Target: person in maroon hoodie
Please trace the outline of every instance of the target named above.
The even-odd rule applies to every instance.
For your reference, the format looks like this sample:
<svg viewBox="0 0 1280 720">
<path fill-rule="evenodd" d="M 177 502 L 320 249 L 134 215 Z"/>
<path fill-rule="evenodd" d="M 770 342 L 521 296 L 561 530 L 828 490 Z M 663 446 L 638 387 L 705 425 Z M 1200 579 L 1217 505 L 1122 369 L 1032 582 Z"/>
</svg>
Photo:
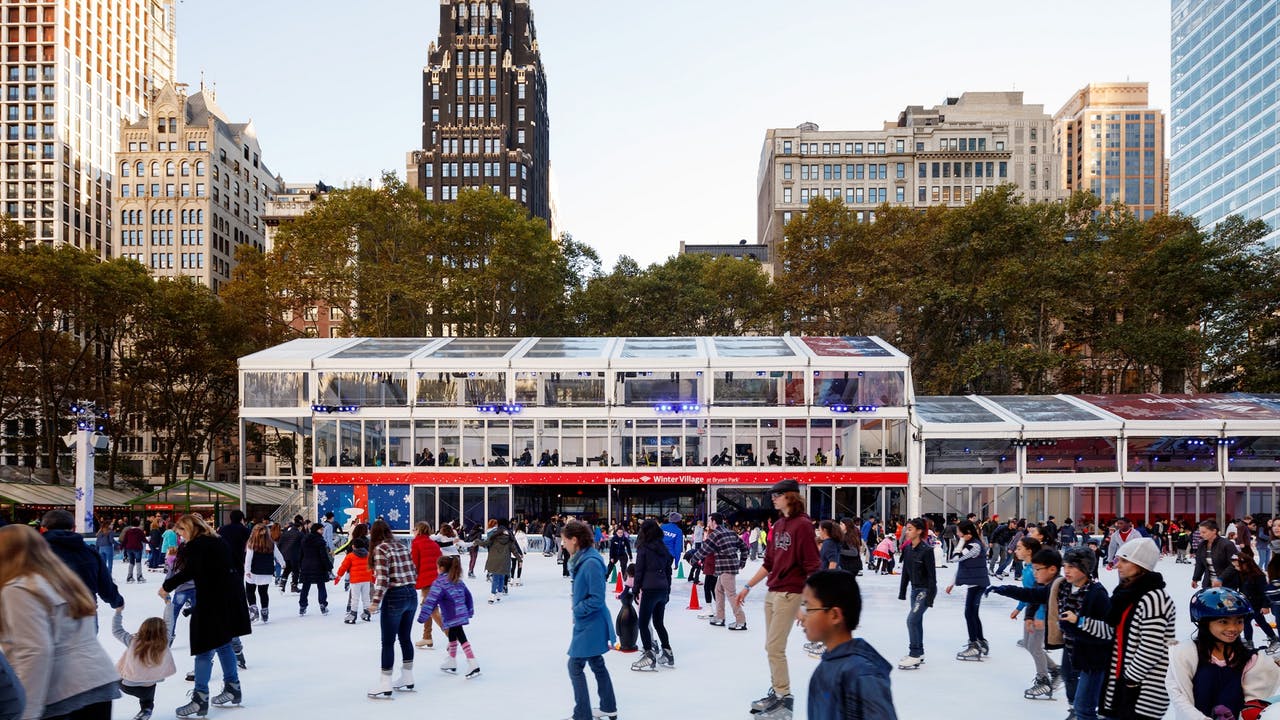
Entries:
<svg viewBox="0 0 1280 720">
<path fill-rule="evenodd" d="M 767 653 L 770 667 L 771 687 L 767 695 L 752 703 L 752 712 L 768 718 L 790 718 L 793 705 L 786 654 L 788 635 L 795 622 L 806 579 L 819 568 L 820 561 L 814 526 L 807 513 L 796 480 L 782 480 L 770 488 L 773 504 L 783 516 L 772 527 L 762 566 L 743 587 L 736 597 L 737 604 L 742 604 L 753 587 L 767 578 L 767 591 L 764 603 Z"/>
</svg>

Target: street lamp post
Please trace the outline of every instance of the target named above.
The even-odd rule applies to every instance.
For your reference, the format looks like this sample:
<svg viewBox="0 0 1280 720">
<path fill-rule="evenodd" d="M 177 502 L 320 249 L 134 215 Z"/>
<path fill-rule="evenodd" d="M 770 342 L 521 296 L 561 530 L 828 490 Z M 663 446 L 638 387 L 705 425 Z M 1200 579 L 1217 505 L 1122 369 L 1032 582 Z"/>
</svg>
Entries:
<svg viewBox="0 0 1280 720">
<path fill-rule="evenodd" d="M 94 532 L 94 456 L 95 444 L 103 436 L 96 434 L 103 429 L 98 421 L 107 419 L 110 415 L 105 411 L 99 412 L 93 401 L 81 401 L 71 406 L 71 412 L 76 423 L 76 429 L 73 440 L 69 440 L 68 444 L 74 443 L 76 460 L 75 525 L 76 531 L 81 533 Z"/>
</svg>

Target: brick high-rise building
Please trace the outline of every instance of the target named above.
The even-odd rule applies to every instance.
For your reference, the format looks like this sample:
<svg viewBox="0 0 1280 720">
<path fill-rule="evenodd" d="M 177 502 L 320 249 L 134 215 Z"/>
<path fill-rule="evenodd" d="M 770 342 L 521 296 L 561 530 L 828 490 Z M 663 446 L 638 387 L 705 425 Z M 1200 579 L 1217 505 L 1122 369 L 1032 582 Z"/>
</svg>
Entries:
<svg viewBox="0 0 1280 720">
<path fill-rule="evenodd" d="M 525 205 L 533 215 L 550 222 L 549 157 L 549 131 L 546 78 L 541 59 L 529 0 L 478 2 L 467 0 L 441 0 L 439 38 L 430 45 L 428 65 L 423 69 L 423 148 L 408 153 L 407 178 L 433 201 L 450 201 L 463 189 L 489 187 Z"/>
<path fill-rule="evenodd" d="M 110 257 L 112 244 L 112 204 L 115 187 L 114 159 L 123 125 L 140 117 L 150 93 L 173 80 L 176 55 L 174 0 L 8 0 L 0 9 L 0 211 L 25 224 L 37 242 L 71 244 L 104 259 Z"/>
<path fill-rule="evenodd" d="M 1143 220 L 1166 211 L 1165 186 L 1164 112 L 1148 105 L 1148 84 L 1144 82 L 1092 83 L 1077 91 L 1055 116 L 1055 149 L 1061 158 L 1062 187 L 1069 192 L 1081 190 L 1091 192 L 1108 204 L 1121 201 Z"/>
</svg>

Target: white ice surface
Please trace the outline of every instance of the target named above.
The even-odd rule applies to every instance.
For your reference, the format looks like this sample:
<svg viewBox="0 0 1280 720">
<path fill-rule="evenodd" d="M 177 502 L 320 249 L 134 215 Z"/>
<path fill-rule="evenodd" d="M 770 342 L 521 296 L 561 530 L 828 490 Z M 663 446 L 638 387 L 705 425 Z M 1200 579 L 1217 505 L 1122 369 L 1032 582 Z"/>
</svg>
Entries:
<svg viewBox="0 0 1280 720">
<path fill-rule="evenodd" d="M 345 592 L 330 584 L 330 616 L 320 616 L 313 588 L 308 616 L 297 616 L 297 595 L 271 590 L 271 622 L 254 624 L 252 635 L 243 638 L 248 668 L 240 672 L 244 696 L 244 708 L 210 708 L 210 717 L 289 718 L 305 715 L 335 718 L 422 717 L 526 718 L 540 720 L 569 717 L 572 706 L 572 692 L 565 667 L 570 632 L 569 583 L 553 560 L 534 553 L 525 561 L 524 583 L 497 605 L 489 606 L 483 552 L 477 564 L 478 579 L 468 581 L 478 608 L 466 630 L 482 668 L 482 677 L 470 681 L 438 671 L 444 652 L 443 634 L 436 630 L 436 650 L 416 650 L 417 693 L 397 694 L 393 701 L 366 699 L 378 676 L 380 645 L 378 622 L 344 625 Z M 895 662 L 907 652 L 906 603 L 897 600 L 899 577 L 864 574 L 860 579 L 865 609 L 856 635 L 869 641 L 895 668 L 891 677 L 898 716 L 903 720 L 934 717 L 946 709 L 979 708 L 983 717 L 1061 718 L 1067 710 L 1064 692 L 1058 690 L 1055 701 L 1023 699 L 1035 672 L 1029 655 L 1017 646 L 1022 622 L 1008 619 L 1016 603 L 993 594 L 984 601 L 981 614 L 992 655 L 984 662 L 955 661 L 954 654 L 966 644 L 962 588 L 950 596 L 943 593 L 955 570 L 939 568 L 939 597 L 925 617 L 926 665 L 915 671 L 897 671 Z M 628 669 L 638 655 L 610 652 L 606 658 L 618 698 L 620 718 L 749 718 L 748 704 L 769 690 L 769 672 L 764 650 L 763 587 L 751 593 L 746 608 L 749 631 L 739 633 L 709 626 L 687 608 L 691 584 L 677 579 L 666 617 L 676 662 L 675 669 L 639 674 Z M 188 650 L 188 619 L 181 618 L 173 650 L 179 674 L 158 685 L 155 718 L 170 718 L 192 687 L 182 677 L 193 665 Z M 133 632 L 144 618 L 162 613 L 162 602 L 156 595 L 162 575 L 148 572 L 145 584 L 124 584 L 124 566 L 117 560 L 113 573 L 126 600 L 125 628 Z M 803 653 L 803 631 L 796 627 L 790 635 L 788 655 L 797 718 L 804 718 L 808 678 L 817 661 Z M 1167 555 L 1156 569 L 1163 572 L 1177 606 L 1178 639 L 1188 637 L 1187 600 L 1190 594 L 1191 565 L 1177 565 Z M 110 634 L 112 609 L 101 605 L 99 637 L 114 661 L 124 649 Z M 136 699 L 126 696 L 114 702 L 113 718 L 127 720 L 138 710 Z M 216 694 L 221 686 L 221 671 L 215 660 L 211 688 Z M 1114 587 L 1115 573 L 1102 570 L 1104 585 Z M 747 578 L 760 564 L 751 562 L 740 578 Z M 612 611 L 619 606 L 609 593 Z"/>
</svg>

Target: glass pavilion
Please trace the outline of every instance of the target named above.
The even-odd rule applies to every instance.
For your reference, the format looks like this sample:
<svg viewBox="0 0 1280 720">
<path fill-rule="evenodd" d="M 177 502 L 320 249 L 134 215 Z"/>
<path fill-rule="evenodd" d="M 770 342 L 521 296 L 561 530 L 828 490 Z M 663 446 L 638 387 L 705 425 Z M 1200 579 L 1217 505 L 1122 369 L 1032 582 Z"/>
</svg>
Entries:
<svg viewBox="0 0 1280 720">
<path fill-rule="evenodd" d="M 836 514 L 907 513 L 908 410 L 912 397 L 908 357 L 876 337 L 788 337 L 299 339 L 240 359 L 241 422 L 272 426 L 308 436 L 318 513 L 359 508 L 370 517 L 383 516 L 401 531 L 417 520 L 481 522 L 498 517 L 531 518 L 563 513 L 604 520 L 677 511 L 698 517 L 715 510 L 743 519 L 764 518 L 772 509 L 766 489 L 779 479 L 792 478 L 804 485 L 815 518 Z"/>
</svg>

